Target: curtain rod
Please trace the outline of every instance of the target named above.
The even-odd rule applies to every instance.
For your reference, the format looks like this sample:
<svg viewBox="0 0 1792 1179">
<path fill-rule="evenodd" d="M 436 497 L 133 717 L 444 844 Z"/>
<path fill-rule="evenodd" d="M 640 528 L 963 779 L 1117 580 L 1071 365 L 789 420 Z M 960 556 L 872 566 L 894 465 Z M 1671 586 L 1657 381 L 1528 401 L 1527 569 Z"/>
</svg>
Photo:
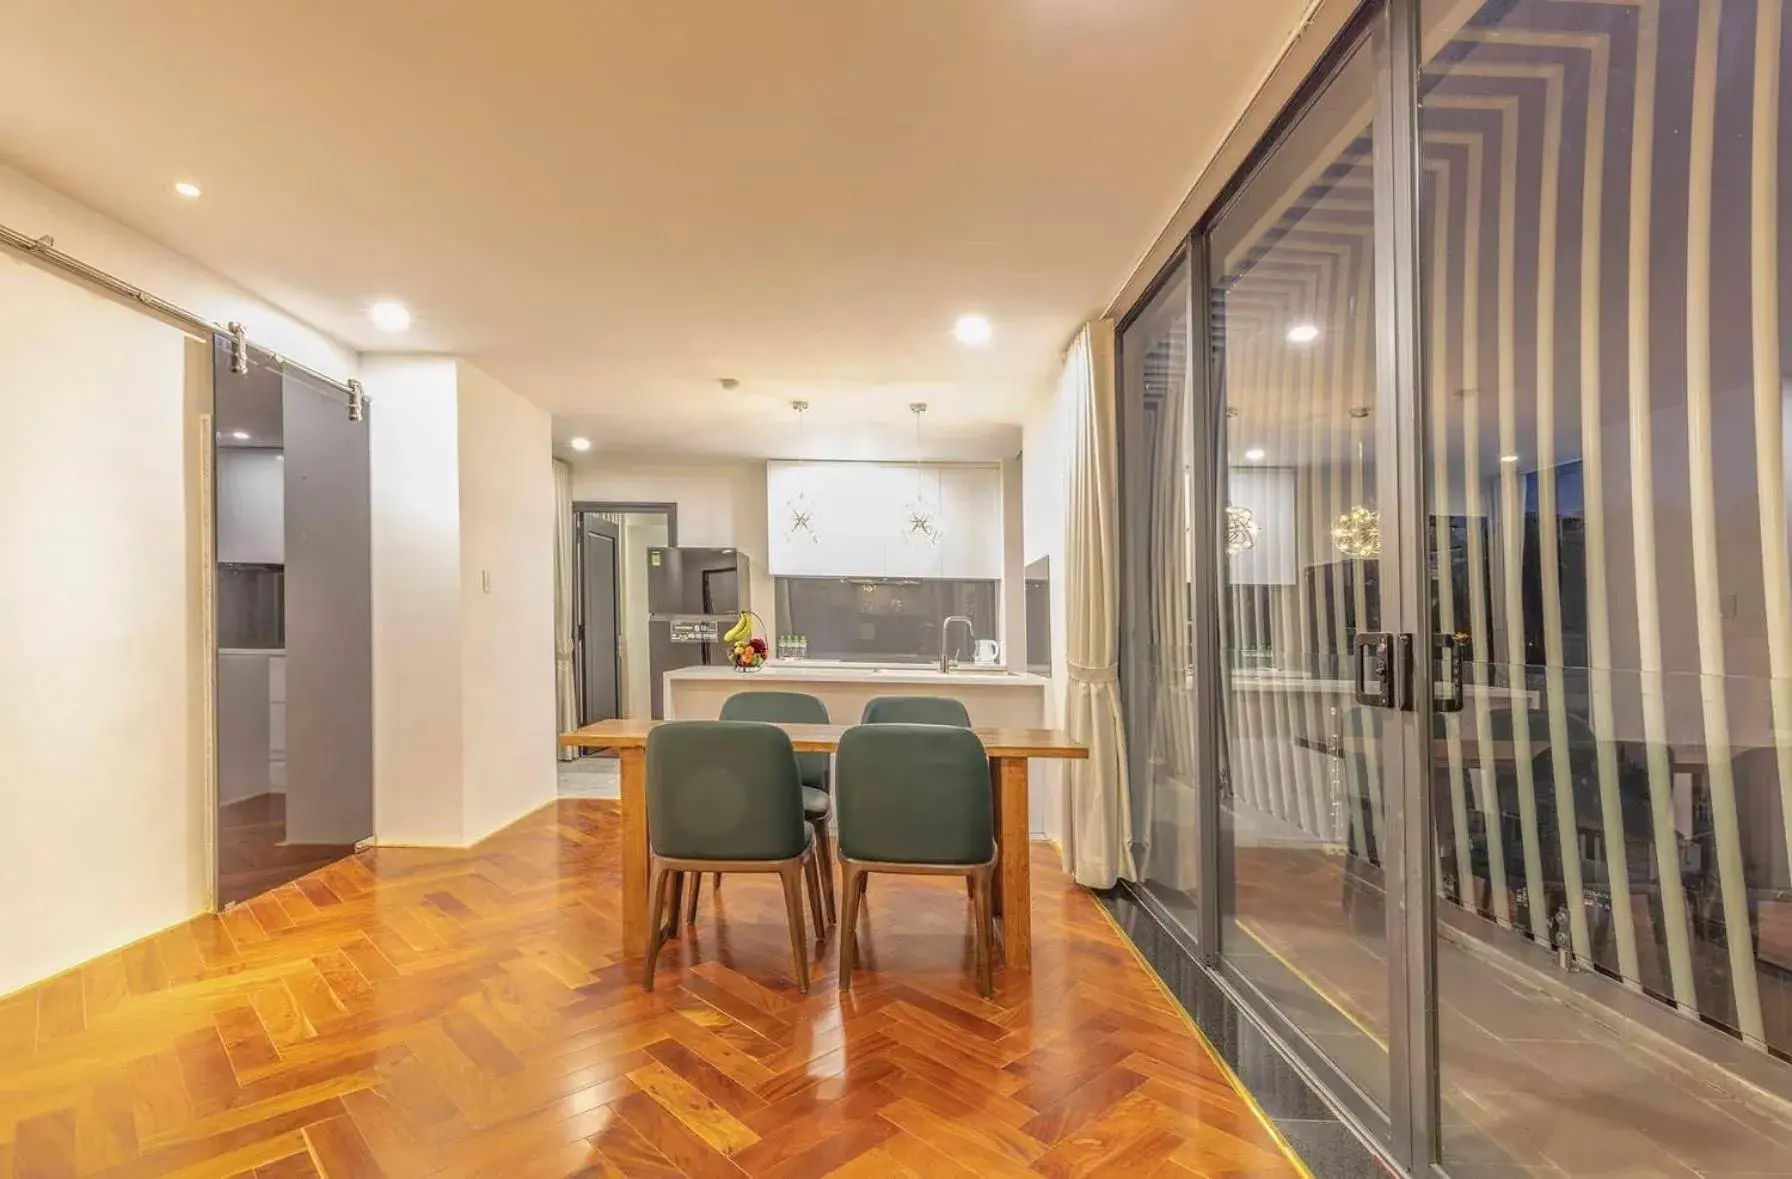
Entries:
<svg viewBox="0 0 1792 1179">
<path fill-rule="evenodd" d="M 291 369 L 346 396 L 349 401 L 352 420 L 360 420 L 360 413 L 367 400 L 360 382 L 355 379 L 337 380 L 273 350 L 248 342 L 241 323 L 218 325 L 57 249 L 50 235 L 33 238 L 0 224 L 0 244 L 72 275 L 79 280 L 141 305 L 158 315 L 178 322 L 197 334 L 206 336 L 225 335 L 233 341 L 232 371 L 246 372 L 247 350 L 252 348 Z"/>
</svg>

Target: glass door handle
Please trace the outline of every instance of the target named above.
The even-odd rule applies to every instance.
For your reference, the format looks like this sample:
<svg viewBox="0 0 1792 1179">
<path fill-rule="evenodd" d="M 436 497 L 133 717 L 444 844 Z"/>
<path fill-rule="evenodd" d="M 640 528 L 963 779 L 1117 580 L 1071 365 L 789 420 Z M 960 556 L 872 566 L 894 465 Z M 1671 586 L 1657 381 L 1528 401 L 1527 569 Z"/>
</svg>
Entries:
<svg viewBox="0 0 1792 1179">
<path fill-rule="evenodd" d="M 1368 706 L 1392 709 L 1396 706 L 1394 663 L 1394 637 L 1384 632 L 1358 634 L 1355 641 L 1352 667 L 1353 693 L 1357 702 Z"/>
</svg>

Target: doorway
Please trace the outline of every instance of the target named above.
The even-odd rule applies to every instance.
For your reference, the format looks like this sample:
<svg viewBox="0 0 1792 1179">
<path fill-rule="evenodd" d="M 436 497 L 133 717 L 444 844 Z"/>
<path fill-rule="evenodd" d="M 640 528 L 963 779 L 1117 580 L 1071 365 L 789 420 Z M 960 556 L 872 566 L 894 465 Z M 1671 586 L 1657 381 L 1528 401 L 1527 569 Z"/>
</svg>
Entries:
<svg viewBox="0 0 1792 1179">
<path fill-rule="evenodd" d="M 581 725 L 611 718 L 644 718 L 651 715 L 651 681 L 647 619 L 648 549 L 677 545 L 677 507 L 675 503 L 655 502 L 575 501 L 571 525 L 575 535 L 574 636 L 578 713 Z"/>
<path fill-rule="evenodd" d="M 216 898 L 221 907 L 244 901 L 349 855 L 373 833 L 373 783 L 370 465 L 367 424 L 351 414 L 339 393 L 275 358 L 252 354 L 233 371 L 230 340 L 219 338 L 214 359 L 216 616 Z"/>
<path fill-rule="evenodd" d="M 587 512 L 578 515 L 577 545 L 580 592 L 577 604 L 575 642 L 578 650 L 579 718 L 582 725 L 621 716 L 620 621 L 621 527 L 597 513 Z"/>
</svg>

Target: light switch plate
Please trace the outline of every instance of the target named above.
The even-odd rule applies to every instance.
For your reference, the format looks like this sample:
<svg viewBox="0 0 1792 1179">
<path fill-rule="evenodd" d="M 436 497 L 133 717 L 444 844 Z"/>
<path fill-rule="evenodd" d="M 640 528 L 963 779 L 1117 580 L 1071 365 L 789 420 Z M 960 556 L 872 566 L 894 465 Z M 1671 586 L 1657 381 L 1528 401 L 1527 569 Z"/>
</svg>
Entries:
<svg viewBox="0 0 1792 1179">
<path fill-rule="evenodd" d="M 492 591 L 492 582 L 490 570 L 482 570 L 482 589 L 485 594 L 490 594 Z"/>
</svg>

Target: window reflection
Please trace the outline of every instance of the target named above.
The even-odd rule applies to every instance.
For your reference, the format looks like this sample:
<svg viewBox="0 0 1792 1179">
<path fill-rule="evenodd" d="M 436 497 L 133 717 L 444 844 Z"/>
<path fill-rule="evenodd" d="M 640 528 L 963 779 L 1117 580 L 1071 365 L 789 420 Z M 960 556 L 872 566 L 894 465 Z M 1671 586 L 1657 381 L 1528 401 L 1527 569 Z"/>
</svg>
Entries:
<svg viewBox="0 0 1792 1179">
<path fill-rule="evenodd" d="M 1792 763 L 1792 575 L 1788 575 L 1781 292 L 1789 262 L 1780 241 L 1784 33 L 1779 0 L 1503 0 L 1480 7 L 1426 0 L 1428 60 L 1423 69 L 1421 246 L 1434 522 L 1430 555 L 1440 599 L 1454 602 L 1474 695 L 1466 712 L 1440 721 L 1433 773 L 1440 880 L 1440 1018 L 1447 1163 L 1501 1159 L 1572 1172 L 1675 1158 L 1700 1171 L 1776 1157 L 1770 1139 L 1700 1098 L 1697 1082 L 1671 1069 L 1645 1094 L 1623 1080 L 1650 1065 L 1597 1025 L 1489 986 L 1458 947 L 1490 948 L 1542 971 L 1593 968 L 1769 1051 L 1792 1052 L 1792 897 L 1785 806 Z M 1488 605 L 1461 623 L 1464 580 Z"/>
</svg>

